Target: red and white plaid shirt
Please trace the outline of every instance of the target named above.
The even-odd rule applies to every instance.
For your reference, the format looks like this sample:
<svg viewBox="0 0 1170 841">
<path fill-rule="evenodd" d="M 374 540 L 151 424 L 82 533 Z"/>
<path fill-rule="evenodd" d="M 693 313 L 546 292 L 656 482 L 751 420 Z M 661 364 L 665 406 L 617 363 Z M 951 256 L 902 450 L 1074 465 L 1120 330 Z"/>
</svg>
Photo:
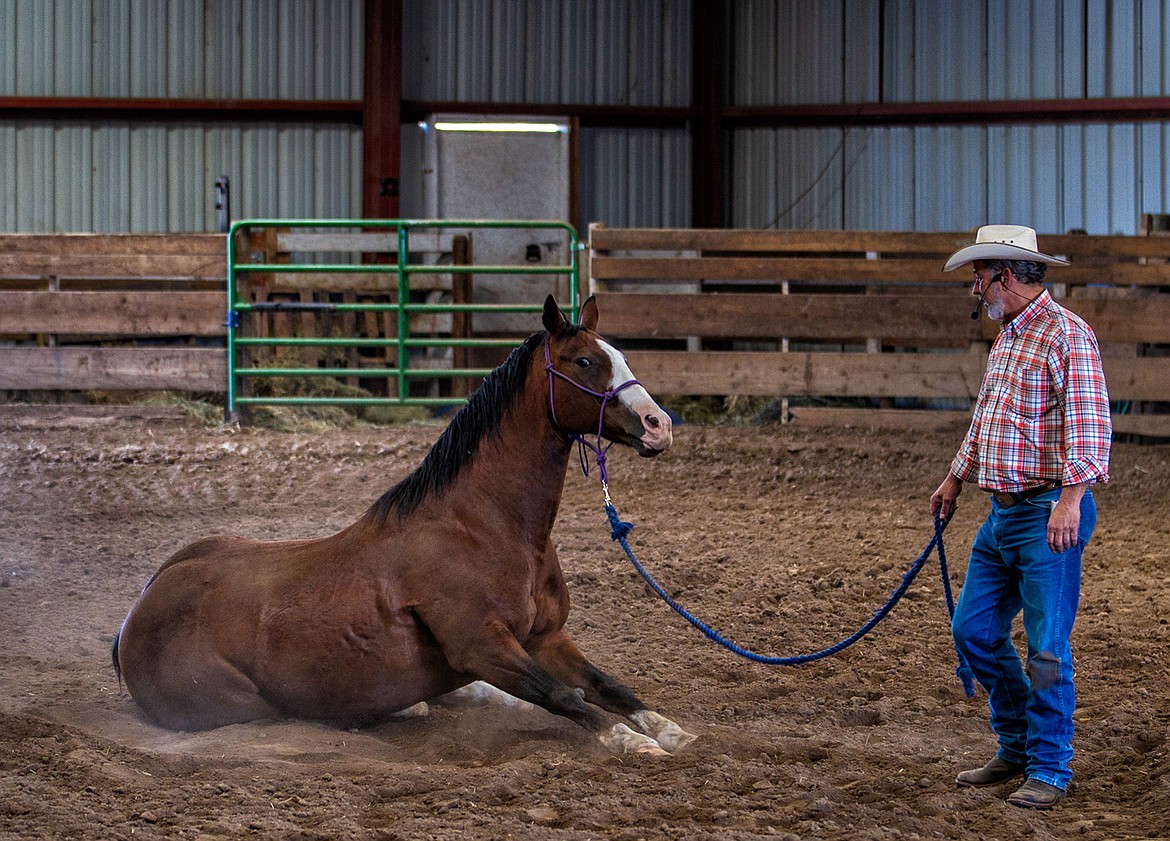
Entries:
<svg viewBox="0 0 1170 841">
<path fill-rule="evenodd" d="M 952 473 L 964 482 L 976 482 L 984 490 L 1018 492 L 1049 482 L 1067 485 L 1107 481 L 1112 431 L 1109 402 L 1096 336 L 1084 321 L 1055 302 L 1046 289 L 1019 314 L 1003 325 L 993 345 L 969 430 L 951 466 Z"/>
</svg>

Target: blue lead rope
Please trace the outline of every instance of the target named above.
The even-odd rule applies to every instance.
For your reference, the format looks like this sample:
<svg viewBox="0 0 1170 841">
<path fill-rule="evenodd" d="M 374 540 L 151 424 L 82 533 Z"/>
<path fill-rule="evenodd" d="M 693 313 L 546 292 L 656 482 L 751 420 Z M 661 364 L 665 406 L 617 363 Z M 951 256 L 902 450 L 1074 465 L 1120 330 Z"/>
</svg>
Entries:
<svg viewBox="0 0 1170 841">
<path fill-rule="evenodd" d="M 661 587 L 640 562 L 630 547 L 627 538 L 634 525 L 621 519 L 606 493 L 606 511 L 611 527 L 611 538 L 619 543 L 633 566 L 655 593 L 678 614 L 712 641 L 744 658 L 761 664 L 795 666 L 815 661 L 838 653 L 859 640 L 883 620 L 905 593 L 937 546 L 943 587 L 949 616 L 954 617 L 954 604 L 949 578 L 942 535 L 947 523 L 939 517 L 935 519 L 933 536 L 923 551 L 907 571 L 887 602 L 879 609 L 852 635 L 832 646 L 816 652 L 793 656 L 767 656 L 745 649 L 702 622 L 676 601 Z M 956 649 L 958 664 L 956 674 L 962 682 L 967 697 L 974 697 L 974 684 L 973 675 L 961 652 Z"/>
</svg>

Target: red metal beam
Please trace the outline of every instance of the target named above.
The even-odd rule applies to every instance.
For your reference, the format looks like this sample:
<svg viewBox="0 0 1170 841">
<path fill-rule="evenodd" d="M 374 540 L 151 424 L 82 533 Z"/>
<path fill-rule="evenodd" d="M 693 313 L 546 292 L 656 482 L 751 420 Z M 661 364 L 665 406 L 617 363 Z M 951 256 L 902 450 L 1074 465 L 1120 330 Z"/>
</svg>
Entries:
<svg viewBox="0 0 1170 841">
<path fill-rule="evenodd" d="M 905 126 L 940 124 L 1071 123 L 1170 122 L 1170 96 L 1115 99 L 969 101 L 921 103 L 868 103 L 784 106 L 723 106 L 719 116 L 724 127 Z M 144 98 L 0 97 L 0 119 L 79 120 L 107 119 L 137 121 L 317 122 L 362 125 L 374 100 L 212 100 Z M 686 129 L 699 111 L 688 107 L 662 107 L 401 100 L 401 122 L 416 122 L 433 113 L 454 113 L 577 117 L 583 127 L 628 127 Z"/>
<path fill-rule="evenodd" d="M 683 107 L 655 107 L 570 104 L 471 102 L 444 101 L 402 100 L 402 122 L 418 122 L 433 114 L 467 114 L 480 115 L 558 117 L 577 118 L 583 127 L 624 127 L 685 129 L 694 115 L 694 109 Z"/>
<path fill-rule="evenodd" d="M 1116 99 L 964 101 L 919 103 L 868 103 L 785 106 L 729 106 L 722 110 L 726 127 L 798 127 L 905 126 L 953 124 L 995 125 L 999 124 L 1104 123 L 1170 121 L 1170 96 Z"/>
<path fill-rule="evenodd" d="M 21 97 L 0 97 L 0 119 L 65 120 L 189 121 L 240 122 L 320 122 L 362 124 L 362 102 L 325 100 L 308 101 L 251 99 L 241 100 L 213 100 L 145 98 Z"/>
<path fill-rule="evenodd" d="M 0 97 L 0 119 L 82 120 L 107 119 L 150 121 L 184 120 L 253 122 L 286 121 L 340 122 L 360 125 L 375 114 L 378 96 L 367 96 L 362 100 L 297 101 L 293 100 L 214 100 L 139 98 L 23 97 Z M 453 113 L 576 117 L 587 127 L 644 127 L 685 129 L 694 115 L 693 109 L 682 107 L 656 107 L 596 105 L 400 100 L 400 122 L 417 122 L 434 113 Z M 378 62 L 383 66 L 387 60 L 383 56 Z"/>
<path fill-rule="evenodd" d="M 362 112 L 363 137 L 362 174 L 362 218 L 398 218 L 400 204 L 401 134 L 401 84 L 402 0 L 365 0 L 365 61 Z"/>
</svg>

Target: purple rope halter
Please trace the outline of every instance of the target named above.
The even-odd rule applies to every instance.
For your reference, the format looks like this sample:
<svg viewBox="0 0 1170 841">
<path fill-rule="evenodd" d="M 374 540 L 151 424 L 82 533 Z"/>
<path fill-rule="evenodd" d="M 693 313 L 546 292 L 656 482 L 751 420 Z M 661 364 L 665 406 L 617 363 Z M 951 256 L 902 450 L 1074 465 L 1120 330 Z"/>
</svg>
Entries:
<svg viewBox="0 0 1170 841">
<path fill-rule="evenodd" d="M 602 431 L 604 420 L 604 413 L 607 403 L 626 388 L 641 384 L 637 379 L 631 379 L 612 389 L 602 392 L 595 391 L 582 385 L 554 368 L 551 361 L 550 342 L 546 342 L 544 348 L 546 367 L 549 377 L 549 389 L 550 407 L 554 424 L 561 426 L 556 414 L 554 391 L 554 377 L 560 378 L 580 391 L 601 399 L 596 445 L 589 443 L 582 434 L 566 433 L 570 439 L 577 443 L 579 460 L 584 477 L 588 477 L 589 473 L 588 461 L 584 451 L 588 450 L 593 453 L 599 470 L 599 477 L 608 501 L 608 476 L 606 467 L 607 451 L 613 445 L 612 441 L 602 447 Z"/>
</svg>

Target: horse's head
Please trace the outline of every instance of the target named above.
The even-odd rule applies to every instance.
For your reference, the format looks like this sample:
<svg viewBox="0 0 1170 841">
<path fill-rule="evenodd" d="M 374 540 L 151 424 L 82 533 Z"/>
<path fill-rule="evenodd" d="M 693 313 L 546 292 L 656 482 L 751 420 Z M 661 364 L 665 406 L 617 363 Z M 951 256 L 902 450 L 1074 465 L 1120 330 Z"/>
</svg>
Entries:
<svg viewBox="0 0 1170 841">
<path fill-rule="evenodd" d="M 568 323 L 550 294 L 544 305 L 543 324 L 549 335 L 548 354 L 551 404 L 555 423 L 566 432 L 574 434 L 597 433 L 611 440 L 631 446 L 642 456 L 654 456 L 668 448 L 672 440 L 672 423 L 666 412 L 656 404 L 642 385 L 636 381 L 623 355 L 602 339 L 596 331 L 598 312 L 595 299 L 591 296 L 582 307 L 580 325 Z"/>
</svg>

